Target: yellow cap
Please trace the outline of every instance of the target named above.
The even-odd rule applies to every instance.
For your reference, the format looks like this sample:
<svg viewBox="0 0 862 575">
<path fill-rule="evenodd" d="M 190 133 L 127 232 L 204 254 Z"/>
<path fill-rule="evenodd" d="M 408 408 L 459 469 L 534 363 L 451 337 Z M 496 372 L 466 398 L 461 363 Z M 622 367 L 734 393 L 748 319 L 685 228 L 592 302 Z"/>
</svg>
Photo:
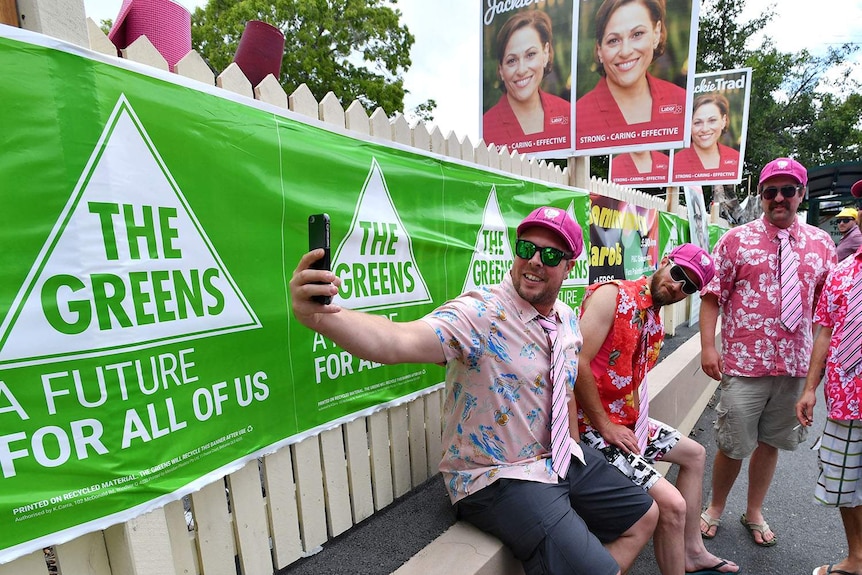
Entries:
<svg viewBox="0 0 862 575">
<path fill-rule="evenodd" d="M 852 208 L 845 208 L 837 214 L 836 218 L 848 218 L 857 219 L 858 214 L 856 209 Z"/>
</svg>

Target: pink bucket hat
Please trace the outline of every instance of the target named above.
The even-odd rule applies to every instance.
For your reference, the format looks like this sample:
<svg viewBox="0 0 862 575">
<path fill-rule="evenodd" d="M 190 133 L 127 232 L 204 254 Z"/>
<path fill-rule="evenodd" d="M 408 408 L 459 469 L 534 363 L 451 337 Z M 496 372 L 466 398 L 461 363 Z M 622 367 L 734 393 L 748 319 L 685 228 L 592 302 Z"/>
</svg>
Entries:
<svg viewBox="0 0 862 575">
<path fill-rule="evenodd" d="M 692 279 L 697 281 L 699 290 L 703 289 L 710 281 L 713 277 L 715 273 L 715 268 L 714 263 L 711 257 L 703 248 L 691 243 L 685 243 L 673 249 L 667 256 L 673 263 L 684 267 L 692 273 Z"/>
<path fill-rule="evenodd" d="M 759 184 L 763 184 L 766 179 L 776 176 L 785 175 L 793 177 L 800 185 L 807 186 L 807 169 L 800 163 L 790 158 L 777 158 L 768 163 L 760 173 Z"/>
<path fill-rule="evenodd" d="M 555 232 L 560 235 L 575 258 L 579 256 L 583 248 L 583 236 L 582 229 L 566 210 L 547 206 L 534 209 L 519 225 L 517 229 L 518 237 L 526 229 L 530 227 L 542 227 Z"/>
</svg>

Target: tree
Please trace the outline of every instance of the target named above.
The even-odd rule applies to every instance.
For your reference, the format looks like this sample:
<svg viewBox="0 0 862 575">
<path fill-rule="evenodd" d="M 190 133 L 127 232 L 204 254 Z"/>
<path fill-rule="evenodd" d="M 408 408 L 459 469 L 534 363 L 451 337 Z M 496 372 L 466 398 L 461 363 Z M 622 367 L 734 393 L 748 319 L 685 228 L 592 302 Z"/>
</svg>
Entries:
<svg viewBox="0 0 862 575">
<path fill-rule="evenodd" d="M 770 38 L 765 38 L 759 47 L 751 48 L 749 39 L 764 28 L 774 16 L 774 6 L 770 6 L 762 15 L 747 22 L 739 22 L 746 0 L 706 0 L 701 13 L 698 39 L 697 72 L 714 71 L 744 67 L 752 67 L 752 85 L 743 177 L 745 182 L 736 192 L 741 199 L 747 194 L 746 175 L 756 176 L 762 166 L 775 157 L 791 155 L 807 166 L 815 166 L 859 158 L 862 144 L 862 100 L 849 58 L 859 47 L 851 44 L 829 49 L 824 56 L 814 56 L 806 50 L 793 54 L 779 52 Z"/>
<path fill-rule="evenodd" d="M 209 0 L 205 7 L 196 9 L 192 17 L 192 45 L 212 68 L 220 72 L 231 64 L 247 20 L 262 20 L 279 28 L 285 34 L 285 54 L 282 65 L 280 82 L 288 94 L 304 82 L 318 101 L 331 91 L 346 105 L 357 99 L 368 109 L 380 107 L 390 114 L 402 110 L 404 97 L 403 74 L 411 64 L 410 51 L 415 39 L 407 28 L 399 24 L 401 12 L 391 6 L 396 0 Z"/>
</svg>

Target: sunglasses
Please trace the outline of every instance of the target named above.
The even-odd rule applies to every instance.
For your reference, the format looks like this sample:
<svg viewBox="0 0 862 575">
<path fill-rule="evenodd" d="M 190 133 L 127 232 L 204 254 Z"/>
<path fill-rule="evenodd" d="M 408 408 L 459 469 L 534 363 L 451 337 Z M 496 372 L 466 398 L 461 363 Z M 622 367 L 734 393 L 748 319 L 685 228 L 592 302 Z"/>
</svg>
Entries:
<svg viewBox="0 0 862 575">
<path fill-rule="evenodd" d="M 855 221 L 851 218 L 836 218 L 836 222 L 839 223 L 847 223 Z"/>
<path fill-rule="evenodd" d="M 761 190 L 762 197 L 766 200 L 774 200 L 780 192 L 785 199 L 790 199 L 797 195 L 805 186 L 799 185 L 787 185 L 779 188 L 775 186 L 770 186 Z"/>
<path fill-rule="evenodd" d="M 526 260 L 530 260 L 538 250 L 541 261 L 544 265 L 551 267 L 556 267 L 564 259 L 571 259 L 573 255 L 552 247 L 540 247 L 529 241 L 518 238 L 515 245 L 515 252 L 518 257 Z"/>
<path fill-rule="evenodd" d="M 682 283 L 682 291 L 686 294 L 691 295 L 699 291 L 699 289 L 695 283 L 689 278 L 685 271 L 681 266 L 674 264 L 670 269 L 670 276 L 675 282 Z"/>
</svg>

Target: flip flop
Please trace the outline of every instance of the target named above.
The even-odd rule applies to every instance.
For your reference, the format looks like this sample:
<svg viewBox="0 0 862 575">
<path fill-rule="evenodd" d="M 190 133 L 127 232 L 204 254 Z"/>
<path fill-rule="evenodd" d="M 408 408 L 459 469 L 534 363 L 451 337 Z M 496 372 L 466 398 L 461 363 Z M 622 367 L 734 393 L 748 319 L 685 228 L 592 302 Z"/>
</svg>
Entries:
<svg viewBox="0 0 862 575">
<path fill-rule="evenodd" d="M 773 534 L 773 538 L 767 542 L 764 538 L 766 531 L 770 530 L 769 524 L 765 521 L 762 523 L 757 523 L 748 521 L 745 513 L 744 512 L 740 518 L 741 524 L 748 530 L 751 537 L 755 544 L 762 547 L 769 547 L 774 546 L 777 542 L 777 535 Z M 754 536 L 755 531 L 760 531 L 762 542 L 758 542 Z"/>
<path fill-rule="evenodd" d="M 741 567 L 738 571 L 730 572 L 719 571 L 720 568 L 724 566 L 729 564 L 727 560 L 723 560 L 711 568 L 694 571 L 690 572 L 686 571 L 686 575 L 737 575 L 742 572 Z"/>
<path fill-rule="evenodd" d="M 857 575 L 857 574 L 849 572 L 839 569 L 833 569 L 834 564 L 830 564 L 824 567 L 826 567 L 825 575 L 835 574 L 836 575 Z M 818 571 L 825 566 L 821 566 L 816 568 L 812 571 L 812 575 L 817 575 Z"/>
<path fill-rule="evenodd" d="M 708 525 L 707 531 L 709 531 L 712 527 L 716 527 L 716 530 L 714 534 L 710 535 L 701 531 L 702 539 L 710 539 L 714 538 L 717 534 L 717 530 L 721 523 L 721 520 L 714 518 L 707 514 L 705 509 L 701 514 L 702 521 Z"/>
</svg>

